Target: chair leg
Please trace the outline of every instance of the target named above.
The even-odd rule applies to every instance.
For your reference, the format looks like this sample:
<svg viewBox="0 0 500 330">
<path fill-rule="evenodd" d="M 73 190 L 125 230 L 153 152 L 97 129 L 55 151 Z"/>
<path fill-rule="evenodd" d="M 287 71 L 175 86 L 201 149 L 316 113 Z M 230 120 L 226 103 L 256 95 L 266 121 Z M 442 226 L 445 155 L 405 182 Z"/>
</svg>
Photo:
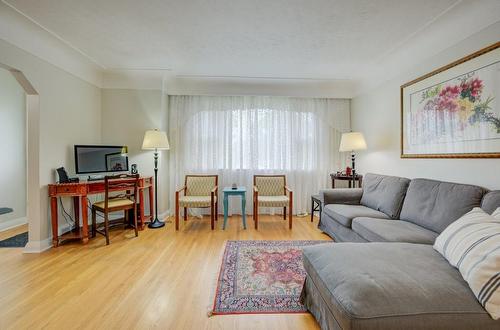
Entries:
<svg viewBox="0 0 500 330">
<path fill-rule="evenodd" d="M 255 224 L 255 228 L 257 231 L 258 227 L 258 203 L 255 207 L 255 217 L 254 215 L 255 222 L 254 220 Z"/>
<path fill-rule="evenodd" d="M 311 200 L 311 212 L 310 221 L 313 222 L 314 212 L 315 208 L 314 206 L 314 202 L 315 201 Z"/>
<path fill-rule="evenodd" d="M 93 238 L 96 237 L 96 209 L 94 208 L 92 208 L 92 236 Z"/>
<path fill-rule="evenodd" d="M 135 204 L 133 214 L 135 236 L 138 237 L 138 229 L 137 212 L 137 204 Z"/>
<path fill-rule="evenodd" d="M 283 207 L 283 220 L 286 220 L 286 212 L 287 208 L 285 207 Z"/>
<path fill-rule="evenodd" d="M 179 192 L 176 192 L 175 207 L 175 226 L 176 230 L 179 230 Z"/>
<path fill-rule="evenodd" d="M 211 207 L 210 213 L 211 221 L 211 230 L 214 230 L 214 223 L 215 219 L 214 214 L 214 205 L 212 202 Z"/>
<path fill-rule="evenodd" d="M 106 245 L 109 245 L 109 225 L 108 214 L 109 213 L 105 212 L 104 219 L 105 229 Z"/>
<path fill-rule="evenodd" d="M 289 210 L 289 229 L 292 229 L 292 213 L 293 205 L 292 192 L 290 192 Z"/>
<path fill-rule="evenodd" d="M 178 202 L 176 202 L 175 213 L 175 226 L 176 230 L 179 230 L 179 207 Z"/>
<path fill-rule="evenodd" d="M 215 218 L 215 221 L 218 221 L 218 203 L 216 200 L 215 205 L 215 216 L 214 214 Z M 217 199 L 218 201 L 218 198 Z"/>
<path fill-rule="evenodd" d="M 253 203 L 253 219 L 254 223 L 256 219 L 257 207 L 257 203 L 255 198 L 254 196 Z"/>
<path fill-rule="evenodd" d="M 187 213 L 187 207 L 184 207 L 184 221 L 187 221 L 188 218 Z"/>
</svg>

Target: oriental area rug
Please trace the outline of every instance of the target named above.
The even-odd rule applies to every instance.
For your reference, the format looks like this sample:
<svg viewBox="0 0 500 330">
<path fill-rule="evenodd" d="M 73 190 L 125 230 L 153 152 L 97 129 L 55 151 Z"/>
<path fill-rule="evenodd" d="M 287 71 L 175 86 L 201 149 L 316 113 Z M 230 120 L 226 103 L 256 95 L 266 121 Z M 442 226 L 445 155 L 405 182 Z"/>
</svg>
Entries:
<svg viewBox="0 0 500 330">
<path fill-rule="evenodd" d="M 318 244 L 331 244 L 330 242 L 317 240 L 271 241 L 260 240 L 262 241 L 227 241 L 218 278 L 214 302 L 210 315 L 237 314 L 295 313 L 305 313 L 306 309 L 300 302 L 300 295 L 306 275 L 303 265 L 302 256 L 302 247 Z"/>
</svg>

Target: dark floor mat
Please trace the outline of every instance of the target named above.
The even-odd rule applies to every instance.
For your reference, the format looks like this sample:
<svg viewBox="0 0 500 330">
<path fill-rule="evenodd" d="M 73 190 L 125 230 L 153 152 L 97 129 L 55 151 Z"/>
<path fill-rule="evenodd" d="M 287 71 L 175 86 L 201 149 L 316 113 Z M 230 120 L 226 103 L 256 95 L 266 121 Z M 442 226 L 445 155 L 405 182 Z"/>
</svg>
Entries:
<svg viewBox="0 0 500 330">
<path fill-rule="evenodd" d="M 8 248 L 25 247 L 28 241 L 28 232 L 25 232 L 1 241 L 0 242 L 0 248 Z"/>
</svg>

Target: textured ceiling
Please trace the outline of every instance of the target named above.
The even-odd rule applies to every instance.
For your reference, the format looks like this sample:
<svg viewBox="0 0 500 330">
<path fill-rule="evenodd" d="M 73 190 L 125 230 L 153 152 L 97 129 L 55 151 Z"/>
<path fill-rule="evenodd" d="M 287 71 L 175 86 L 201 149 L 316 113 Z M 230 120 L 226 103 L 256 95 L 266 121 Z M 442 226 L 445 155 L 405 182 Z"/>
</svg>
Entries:
<svg viewBox="0 0 500 330">
<path fill-rule="evenodd" d="M 340 79 L 355 79 L 360 77 L 365 70 L 398 47 L 457 3 L 457 0 L 359 0 L 355 1 L 339 0 L 176 0 L 144 0 L 6 0 L 8 4 L 79 50 L 101 66 L 108 69 L 117 68 L 137 69 L 142 68 L 157 68 L 170 69 L 181 75 Z"/>
</svg>

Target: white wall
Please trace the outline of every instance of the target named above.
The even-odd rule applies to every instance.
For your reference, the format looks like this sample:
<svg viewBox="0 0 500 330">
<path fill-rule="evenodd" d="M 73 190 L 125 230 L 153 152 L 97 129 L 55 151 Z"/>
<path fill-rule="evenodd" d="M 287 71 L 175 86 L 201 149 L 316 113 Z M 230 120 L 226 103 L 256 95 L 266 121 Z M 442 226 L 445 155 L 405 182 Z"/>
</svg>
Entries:
<svg viewBox="0 0 500 330">
<path fill-rule="evenodd" d="M 439 54 L 420 63 L 415 64 L 409 72 L 402 73 L 396 78 L 386 82 L 373 89 L 354 98 L 351 104 L 353 130 L 364 132 L 369 149 L 359 153 L 357 160 L 357 170 L 362 173 L 372 172 L 384 174 L 409 177 L 410 178 L 421 177 L 480 185 L 492 189 L 500 189 L 500 159 L 400 159 L 400 86 L 405 83 L 498 41 L 500 34 L 500 23 L 496 23 Z"/>
<path fill-rule="evenodd" d="M 41 212 L 40 216 L 41 230 L 40 240 L 46 241 L 50 235 L 50 221 L 47 191 L 47 184 L 55 182 L 54 169 L 60 166 L 65 166 L 70 173 L 74 173 L 73 144 L 95 144 L 101 142 L 101 89 L 70 74 L 0 39 L 0 62 L 23 72 L 40 95 L 40 182 Z M 8 156 L 2 153 L 0 163 Z M 60 225 L 63 221 L 61 217 Z"/>
<path fill-rule="evenodd" d="M 0 153 L 2 160 L 0 164 L 0 207 L 9 207 L 13 209 L 12 213 L 0 215 L 0 230 L 24 223 L 26 223 L 26 139 L 26 112 L 25 95 L 24 91 L 9 71 L 0 68 L 0 139 L 2 147 Z"/>
<path fill-rule="evenodd" d="M 166 121 L 167 117 L 167 96 L 165 95 L 163 110 L 161 104 L 161 90 L 110 89 L 102 89 L 102 143 L 112 145 L 128 145 L 129 164 L 137 164 L 139 172 L 142 176 L 154 176 L 153 152 L 141 150 L 144 134 L 146 130 L 157 128 L 161 130 L 166 130 L 167 125 Z M 161 151 L 158 176 L 159 174 L 158 182 L 159 186 L 158 193 L 158 210 L 159 214 L 164 214 L 168 209 L 168 185 L 169 187 L 167 167 L 169 151 Z"/>
</svg>

